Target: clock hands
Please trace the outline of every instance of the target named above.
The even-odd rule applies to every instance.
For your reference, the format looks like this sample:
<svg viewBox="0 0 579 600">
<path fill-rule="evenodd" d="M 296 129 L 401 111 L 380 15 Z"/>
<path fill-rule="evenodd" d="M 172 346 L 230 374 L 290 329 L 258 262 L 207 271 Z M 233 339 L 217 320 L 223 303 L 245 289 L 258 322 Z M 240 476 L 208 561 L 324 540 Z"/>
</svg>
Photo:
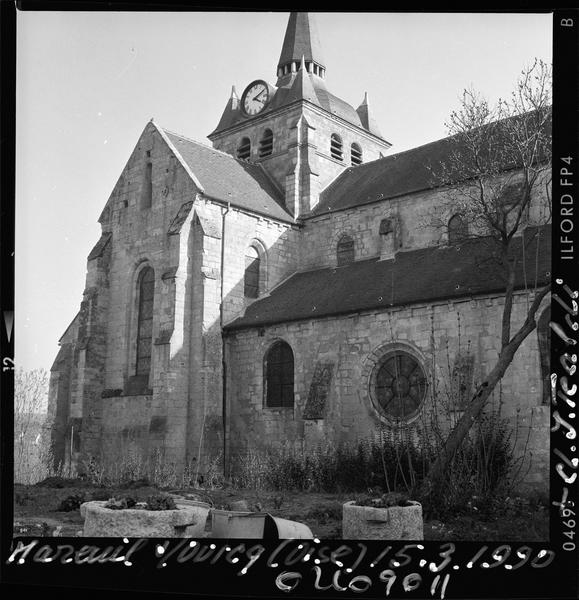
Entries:
<svg viewBox="0 0 579 600">
<path fill-rule="evenodd" d="M 265 90 L 263 90 L 257 94 L 253 99 L 253 101 L 257 101 L 261 95 L 262 96 L 265 92 Z"/>
</svg>

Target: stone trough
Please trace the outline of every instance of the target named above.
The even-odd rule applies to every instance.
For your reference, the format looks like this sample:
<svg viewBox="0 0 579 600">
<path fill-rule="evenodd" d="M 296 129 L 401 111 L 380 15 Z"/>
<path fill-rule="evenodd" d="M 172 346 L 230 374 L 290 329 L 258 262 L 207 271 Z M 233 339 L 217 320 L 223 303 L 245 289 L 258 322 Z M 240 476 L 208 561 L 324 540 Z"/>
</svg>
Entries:
<svg viewBox="0 0 579 600">
<path fill-rule="evenodd" d="M 155 511 L 131 508 L 119 510 L 105 508 L 106 501 L 93 501 L 82 504 L 80 508 L 81 515 L 84 519 L 83 536 L 88 537 L 136 537 L 140 538 L 151 537 L 203 537 L 207 518 L 211 505 L 201 502 L 187 500 L 176 502 L 176 509 Z"/>
<path fill-rule="evenodd" d="M 407 506 L 376 507 L 356 505 L 354 500 L 343 504 L 343 539 L 380 540 L 424 540 L 422 508 L 421 504 L 415 501 L 409 501 Z"/>
</svg>

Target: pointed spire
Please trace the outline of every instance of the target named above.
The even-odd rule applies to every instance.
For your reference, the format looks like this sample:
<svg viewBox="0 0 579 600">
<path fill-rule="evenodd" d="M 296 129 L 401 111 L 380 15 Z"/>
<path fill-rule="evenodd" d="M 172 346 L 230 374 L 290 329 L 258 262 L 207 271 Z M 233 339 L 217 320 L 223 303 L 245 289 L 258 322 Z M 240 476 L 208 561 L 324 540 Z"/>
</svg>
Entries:
<svg viewBox="0 0 579 600">
<path fill-rule="evenodd" d="M 382 137 L 382 135 L 375 120 L 374 119 L 369 106 L 368 94 L 369 93 L 365 92 L 364 99 L 362 103 L 356 110 L 356 111 L 360 118 L 363 127 L 371 133 L 380 137 Z"/>
<path fill-rule="evenodd" d="M 306 12 L 292 12 L 289 18 L 278 65 L 278 78 L 281 78 L 296 69 L 298 63 L 303 56 L 310 71 L 323 78 L 325 68 L 315 22 L 314 17 Z"/>
<path fill-rule="evenodd" d="M 297 100 L 306 100 L 319 106 L 319 102 L 310 75 L 307 71 L 305 63 L 305 57 L 302 55 L 299 69 L 288 93 L 284 103 L 288 104 Z"/>
</svg>

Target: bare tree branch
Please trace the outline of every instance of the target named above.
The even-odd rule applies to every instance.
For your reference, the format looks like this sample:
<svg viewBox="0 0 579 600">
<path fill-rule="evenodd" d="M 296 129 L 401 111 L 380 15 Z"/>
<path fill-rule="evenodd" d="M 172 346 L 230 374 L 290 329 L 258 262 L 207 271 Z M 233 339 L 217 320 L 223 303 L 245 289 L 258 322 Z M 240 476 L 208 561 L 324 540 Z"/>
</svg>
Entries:
<svg viewBox="0 0 579 600">
<path fill-rule="evenodd" d="M 538 272 L 536 268 L 534 289 L 528 289 L 525 271 L 525 292 L 533 297 L 522 325 L 513 333 L 513 308 L 517 289 L 518 255 L 512 251 L 520 246 L 513 241 L 520 237 L 524 227 L 541 223 L 540 205 L 544 185 L 548 201 L 550 193 L 551 129 L 551 67 L 536 59 L 533 64 L 522 71 L 509 101 L 500 99 L 494 107 L 473 90 L 464 90 L 460 108 L 452 112 L 447 126 L 451 150 L 445 163 L 431 168 L 439 186 L 446 186 L 447 204 L 467 218 L 473 229 L 471 237 L 491 237 L 497 245 L 495 255 L 505 283 L 499 358 L 476 391 L 464 413 L 450 433 L 440 454 L 432 464 L 421 488 L 423 494 L 427 493 L 447 469 L 455 453 L 513 360 L 519 347 L 536 326 L 536 314 L 543 299 L 550 292 L 550 283 L 537 289 Z M 533 238 L 526 240 L 523 234 L 520 249 L 524 269 L 526 248 Z M 551 220 L 547 207 L 547 221 Z"/>
</svg>

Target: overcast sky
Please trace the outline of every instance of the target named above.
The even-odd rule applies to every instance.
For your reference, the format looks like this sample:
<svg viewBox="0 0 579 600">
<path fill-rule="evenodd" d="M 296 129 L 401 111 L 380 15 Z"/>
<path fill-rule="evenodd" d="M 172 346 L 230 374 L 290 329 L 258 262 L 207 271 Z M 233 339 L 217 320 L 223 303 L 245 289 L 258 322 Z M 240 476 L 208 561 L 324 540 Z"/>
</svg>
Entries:
<svg viewBox="0 0 579 600">
<path fill-rule="evenodd" d="M 85 282 L 87 255 L 100 236 L 98 218 L 145 125 L 153 117 L 163 127 L 200 141 L 215 128 L 234 84 L 239 94 L 255 78 L 276 82 L 276 69 L 288 17 L 287 13 L 220 13 L 18 12 L 17 80 L 16 271 L 15 325 L 16 363 L 27 369 L 42 367 L 49 369 L 58 350 L 57 341 L 78 311 Z M 446 136 L 444 124 L 464 88 L 472 86 L 491 100 L 508 96 L 521 69 L 537 57 L 551 63 L 551 14 L 461 14 L 317 13 L 316 18 L 327 70 L 326 79 L 328 89 L 357 108 L 367 90 L 371 108 L 385 138 L 393 144 L 391 154 Z"/>
</svg>

